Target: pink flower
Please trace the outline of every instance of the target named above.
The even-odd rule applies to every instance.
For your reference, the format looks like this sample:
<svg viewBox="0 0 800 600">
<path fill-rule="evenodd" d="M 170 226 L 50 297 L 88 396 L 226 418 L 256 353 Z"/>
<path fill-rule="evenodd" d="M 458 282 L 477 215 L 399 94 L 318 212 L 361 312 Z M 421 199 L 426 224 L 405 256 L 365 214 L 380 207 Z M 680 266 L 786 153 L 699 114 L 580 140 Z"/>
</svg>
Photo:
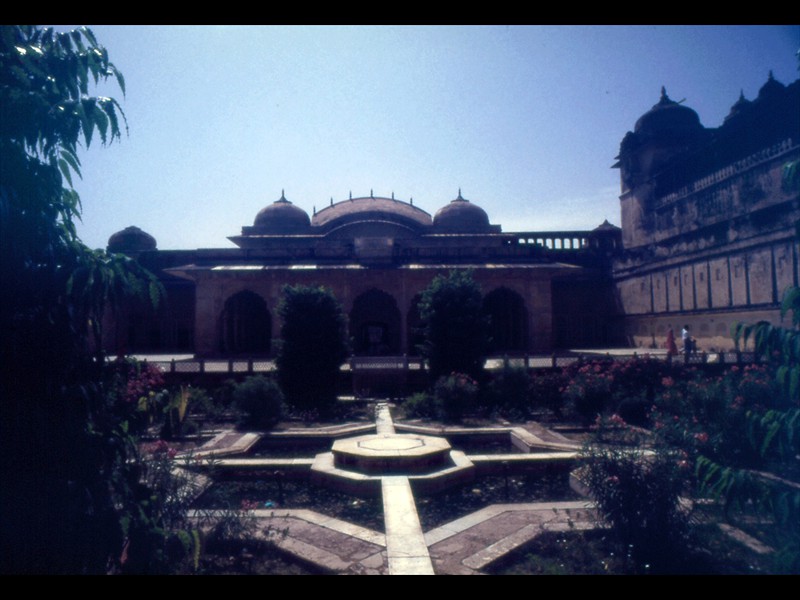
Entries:
<svg viewBox="0 0 800 600">
<path fill-rule="evenodd" d="M 673 378 L 671 377 L 664 377 L 661 382 L 664 387 L 672 387 L 675 383 Z"/>
<path fill-rule="evenodd" d="M 709 438 L 708 434 L 705 432 L 701 432 L 694 435 L 695 440 L 702 444 L 708 442 Z"/>
<path fill-rule="evenodd" d="M 624 419 L 619 415 L 615 413 L 610 418 L 610 422 L 616 425 L 626 425 L 626 423 Z"/>
</svg>

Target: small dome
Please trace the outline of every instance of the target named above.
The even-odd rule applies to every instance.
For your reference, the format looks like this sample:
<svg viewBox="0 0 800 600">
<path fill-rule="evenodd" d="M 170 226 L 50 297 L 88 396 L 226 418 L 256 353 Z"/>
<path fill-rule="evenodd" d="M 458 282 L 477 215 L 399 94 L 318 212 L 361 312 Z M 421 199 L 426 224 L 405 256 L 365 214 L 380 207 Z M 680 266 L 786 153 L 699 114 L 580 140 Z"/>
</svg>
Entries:
<svg viewBox="0 0 800 600">
<path fill-rule="evenodd" d="M 785 86 L 774 78 L 772 70 L 771 72 L 770 70 L 767 82 L 760 88 L 757 99 L 761 101 L 779 97 L 785 92 Z"/>
<path fill-rule="evenodd" d="M 156 249 L 157 245 L 154 237 L 135 226 L 130 226 L 120 231 L 115 233 L 109 238 L 107 246 L 108 252 L 128 254 L 141 252 Z"/>
<path fill-rule="evenodd" d="M 743 91 L 744 90 L 740 91 L 740 96 L 736 103 L 731 107 L 729 114 L 725 117 L 724 122 L 727 123 L 732 119 L 743 113 L 752 103 L 744 97 Z"/>
<path fill-rule="evenodd" d="M 667 96 L 665 88 L 662 87 L 660 101 L 636 121 L 634 131 L 641 136 L 665 138 L 683 137 L 687 134 L 693 134 L 703 129 L 698 116 L 695 111 L 672 100 Z"/>
<path fill-rule="evenodd" d="M 477 233 L 489 231 L 491 227 L 487 213 L 483 209 L 463 198 L 459 189 L 458 197 L 442 208 L 435 215 L 433 221 L 434 229 L 440 231 L 451 233 Z"/>
<path fill-rule="evenodd" d="M 310 225 L 310 219 L 307 213 L 287 200 L 282 192 L 281 198 L 259 211 L 254 222 L 255 227 L 260 228 L 262 233 L 273 234 L 289 234 L 306 233 Z"/>
</svg>

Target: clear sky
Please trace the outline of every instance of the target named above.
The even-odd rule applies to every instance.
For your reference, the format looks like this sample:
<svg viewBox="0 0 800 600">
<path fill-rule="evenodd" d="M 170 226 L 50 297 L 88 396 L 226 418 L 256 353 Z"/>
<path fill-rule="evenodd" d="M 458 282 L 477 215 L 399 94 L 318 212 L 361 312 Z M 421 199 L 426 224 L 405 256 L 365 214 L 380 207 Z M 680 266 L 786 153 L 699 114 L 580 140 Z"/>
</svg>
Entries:
<svg viewBox="0 0 800 600">
<path fill-rule="evenodd" d="M 84 179 L 76 185 L 83 202 L 83 221 L 78 233 L 91 248 L 105 247 L 110 234 L 134 224 L 155 236 L 161 249 L 233 247 L 226 236 L 235 235 L 284 190 L 287 198 L 310 214 L 334 201 L 370 194 L 407 200 L 433 214 L 458 194 L 480 205 L 504 231 L 592 229 L 606 219 L 619 226 L 619 172 L 611 168 L 623 136 L 658 99 L 663 84 L 671 98 L 695 109 L 705 127 L 718 127 L 741 92 L 753 100 L 770 72 L 785 85 L 797 79 L 800 26 L 189 26 L 90 26 L 126 79 L 127 96 L 110 86 L 96 91 L 120 99 L 131 133 L 106 149 L 97 144 L 81 154 Z"/>
</svg>

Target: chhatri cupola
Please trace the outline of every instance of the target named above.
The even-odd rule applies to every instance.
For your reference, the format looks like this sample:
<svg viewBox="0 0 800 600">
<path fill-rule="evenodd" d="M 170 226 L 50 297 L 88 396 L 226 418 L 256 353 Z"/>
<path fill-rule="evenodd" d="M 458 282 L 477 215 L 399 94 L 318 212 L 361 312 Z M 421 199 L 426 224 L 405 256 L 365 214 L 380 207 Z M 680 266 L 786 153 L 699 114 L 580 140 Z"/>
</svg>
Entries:
<svg viewBox="0 0 800 600">
<path fill-rule="evenodd" d="M 310 226 L 310 218 L 306 212 L 286 199 L 283 190 L 281 196 L 278 200 L 262 209 L 255 217 L 254 226 L 254 232 L 266 235 L 287 235 L 308 233 Z"/>
</svg>

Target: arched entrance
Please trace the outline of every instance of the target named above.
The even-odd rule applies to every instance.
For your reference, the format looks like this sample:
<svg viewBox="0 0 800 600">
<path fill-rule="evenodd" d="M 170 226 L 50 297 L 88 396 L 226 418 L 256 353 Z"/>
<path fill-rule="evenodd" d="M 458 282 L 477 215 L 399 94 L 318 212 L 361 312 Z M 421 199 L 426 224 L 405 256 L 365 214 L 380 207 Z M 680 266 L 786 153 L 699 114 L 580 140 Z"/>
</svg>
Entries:
<svg viewBox="0 0 800 600">
<path fill-rule="evenodd" d="M 223 354 L 269 354 L 271 347 L 271 317 L 263 298 L 251 291 L 245 290 L 232 296 L 226 301 L 221 317 L 221 350 Z"/>
<path fill-rule="evenodd" d="M 493 354 L 524 352 L 528 350 L 528 316 L 523 298 L 516 292 L 506 288 L 498 288 L 486 295 L 483 301 L 483 310 L 490 318 L 490 337 L 489 352 Z"/>
<path fill-rule="evenodd" d="M 400 313 L 395 300 L 392 296 L 378 289 L 372 289 L 358 296 L 353 303 L 353 308 L 350 314 L 350 333 L 354 343 L 354 354 L 360 356 L 400 355 L 400 342 L 401 320 Z"/>
</svg>

